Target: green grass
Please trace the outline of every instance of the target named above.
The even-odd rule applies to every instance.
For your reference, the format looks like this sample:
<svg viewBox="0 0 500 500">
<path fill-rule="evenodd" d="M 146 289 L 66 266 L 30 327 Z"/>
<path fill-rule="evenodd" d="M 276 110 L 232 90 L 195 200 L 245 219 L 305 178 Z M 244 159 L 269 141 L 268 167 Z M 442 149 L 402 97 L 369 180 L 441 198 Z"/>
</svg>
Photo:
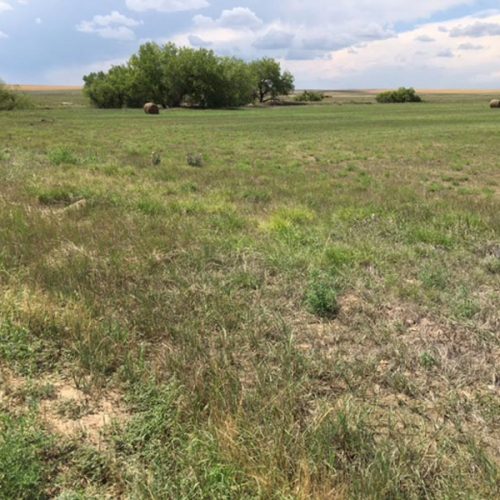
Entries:
<svg viewBox="0 0 500 500">
<path fill-rule="evenodd" d="M 0 113 L 0 395 L 3 432 L 0 443 L 0 495 L 72 498 L 463 498 L 495 498 L 498 493 L 498 356 L 500 228 L 500 166 L 496 148 L 499 115 L 489 109 L 483 96 L 436 98 L 420 105 L 348 105 L 357 95 L 346 94 L 341 106 L 321 105 L 223 111 L 168 110 L 155 119 L 135 110 L 58 109 L 59 96 L 34 96 L 55 109 Z M 119 404 L 120 414 L 97 432 L 74 434 L 60 431 L 73 422 L 89 425 L 86 419 Z M 82 399 L 71 399 L 61 387 L 78 387 Z M 188 165 L 188 157 L 204 159 L 198 169 Z"/>
</svg>

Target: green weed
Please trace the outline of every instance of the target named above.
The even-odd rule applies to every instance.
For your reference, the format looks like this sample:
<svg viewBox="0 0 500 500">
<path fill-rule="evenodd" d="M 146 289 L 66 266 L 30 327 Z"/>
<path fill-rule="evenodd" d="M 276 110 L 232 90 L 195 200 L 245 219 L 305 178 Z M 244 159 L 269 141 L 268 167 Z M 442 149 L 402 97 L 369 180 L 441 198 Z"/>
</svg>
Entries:
<svg viewBox="0 0 500 500">
<path fill-rule="evenodd" d="M 76 165 L 79 161 L 78 157 L 70 150 L 64 147 L 59 147 L 49 151 L 47 156 L 50 162 L 54 165 L 58 166 L 63 164 L 72 165 Z"/>
</svg>

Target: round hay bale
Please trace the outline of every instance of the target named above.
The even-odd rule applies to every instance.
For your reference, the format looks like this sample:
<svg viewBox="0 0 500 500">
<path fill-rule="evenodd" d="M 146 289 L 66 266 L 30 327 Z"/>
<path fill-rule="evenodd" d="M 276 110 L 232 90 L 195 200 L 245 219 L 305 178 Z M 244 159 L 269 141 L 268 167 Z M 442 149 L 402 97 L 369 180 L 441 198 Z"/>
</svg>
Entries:
<svg viewBox="0 0 500 500">
<path fill-rule="evenodd" d="M 490 108 L 500 108 L 500 100 L 495 99 L 490 102 Z"/>
<path fill-rule="evenodd" d="M 150 102 L 144 105 L 144 110 L 146 114 L 157 115 L 161 112 L 160 111 L 159 106 L 154 103 Z"/>
</svg>

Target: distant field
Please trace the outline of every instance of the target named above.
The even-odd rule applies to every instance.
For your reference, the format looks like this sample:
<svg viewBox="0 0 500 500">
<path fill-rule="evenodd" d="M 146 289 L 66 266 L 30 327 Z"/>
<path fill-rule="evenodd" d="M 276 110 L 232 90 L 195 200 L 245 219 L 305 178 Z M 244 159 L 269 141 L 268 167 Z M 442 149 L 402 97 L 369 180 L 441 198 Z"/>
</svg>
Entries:
<svg viewBox="0 0 500 500">
<path fill-rule="evenodd" d="M 29 94 L 39 106 L 52 108 L 63 107 L 63 108 L 89 106 L 89 102 L 84 96 L 81 87 L 71 86 L 46 86 L 25 85 L 21 86 L 12 86 L 23 92 Z M 500 90 L 417 90 L 426 102 L 433 103 L 447 102 L 451 103 L 474 102 L 482 101 L 486 106 L 491 99 L 500 98 Z M 322 91 L 326 97 L 322 104 L 370 104 L 375 103 L 375 96 L 384 90 L 326 90 Z"/>
<path fill-rule="evenodd" d="M 26 92 L 37 92 L 44 91 L 48 92 L 55 91 L 71 91 L 80 90 L 83 88 L 80 86 L 66 86 L 60 85 L 62 86 L 54 85 L 10 85 L 11 88 Z"/>
<path fill-rule="evenodd" d="M 138 110 L 98 110 L 89 108 L 79 90 L 33 91 L 39 110 L 0 113 L 0 498 L 418 499 L 491 499 L 499 497 L 500 425 L 500 163 L 497 146 L 500 129 L 500 110 L 489 110 L 488 93 L 429 95 L 427 104 L 378 106 L 367 92 L 335 92 L 323 105 L 223 111 L 169 110 L 154 118 Z"/>
</svg>

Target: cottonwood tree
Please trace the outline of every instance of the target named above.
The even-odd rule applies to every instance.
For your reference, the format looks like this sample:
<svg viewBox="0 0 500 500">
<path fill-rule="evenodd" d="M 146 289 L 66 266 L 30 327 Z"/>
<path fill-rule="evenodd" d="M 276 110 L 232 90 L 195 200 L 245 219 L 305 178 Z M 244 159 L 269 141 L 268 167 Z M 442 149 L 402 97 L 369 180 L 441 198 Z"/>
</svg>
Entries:
<svg viewBox="0 0 500 500">
<path fill-rule="evenodd" d="M 219 57 L 211 50 L 204 49 L 180 48 L 171 43 L 161 46 L 154 43 L 145 43 L 130 59 L 127 64 L 113 67 L 107 72 L 92 73 L 84 77 L 85 92 L 96 106 L 104 108 L 129 107 L 140 107 L 146 102 L 152 101 L 165 106 L 175 107 L 183 105 L 212 108 L 234 107 L 249 104 L 257 98 L 262 102 L 269 99 L 275 99 L 280 95 L 287 94 L 293 90 L 293 76 L 287 72 L 282 73 L 279 63 L 271 59 L 263 59 L 250 64 L 234 57 Z"/>
<path fill-rule="evenodd" d="M 271 100 L 275 100 L 278 96 L 290 94 L 294 89 L 294 77 L 290 72 L 286 71 L 282 73 L 280 63 L 273 59 L 268 58 L 264 58 L 259 60 L 252 62 L 250 66 L 255 79 L 256 91 L 256 96 L 261 103 Z"/>
</svg>

